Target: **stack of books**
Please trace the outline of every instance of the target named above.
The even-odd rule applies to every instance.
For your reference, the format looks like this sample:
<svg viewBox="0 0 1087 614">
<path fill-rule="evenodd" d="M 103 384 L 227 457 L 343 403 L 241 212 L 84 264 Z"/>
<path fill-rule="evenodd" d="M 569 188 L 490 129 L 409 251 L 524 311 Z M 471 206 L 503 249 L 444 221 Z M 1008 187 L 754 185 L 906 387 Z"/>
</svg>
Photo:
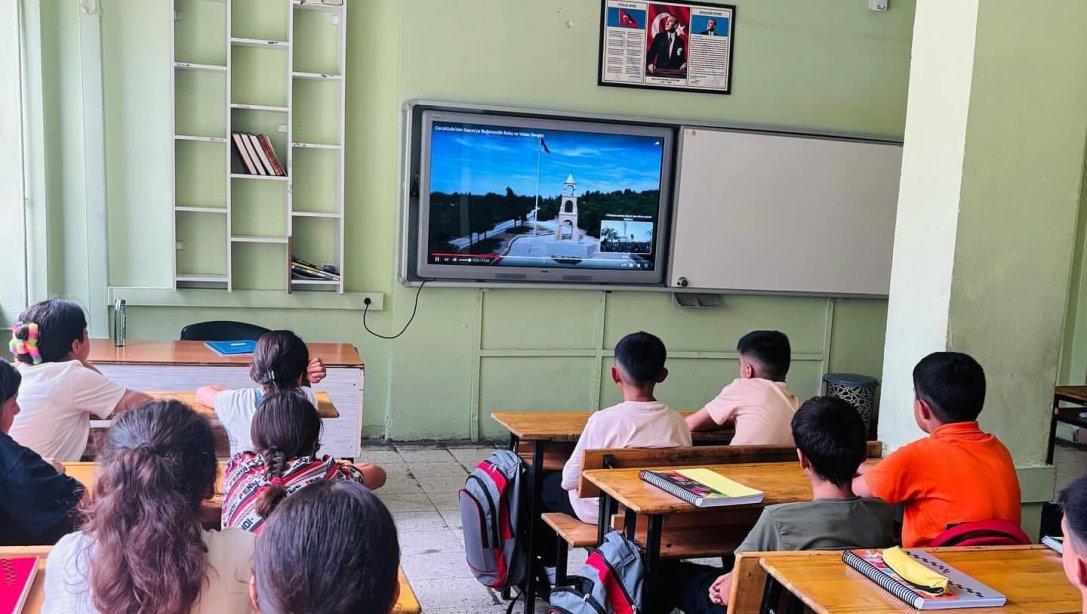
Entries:
<svg viewBox="0 0 1087 614">
<path fill-rule="evenodd" d="M 245 174 L 267 176 L 286 176 L 286 172 L 280 163 L 268 138 L 265 134 L 255 134 L 240 132 L 231 132 L 234 149 L 243 167 Z"/>
<path fill-rule="evenodd" d="M 327 265 L 319 266 L 296 257 L 292 256 L 291 261 L 291 273 L 292 279 L 301 280 L 340 281 L 340 273 L 336 267 L 332 265 Z"/>
</svg>

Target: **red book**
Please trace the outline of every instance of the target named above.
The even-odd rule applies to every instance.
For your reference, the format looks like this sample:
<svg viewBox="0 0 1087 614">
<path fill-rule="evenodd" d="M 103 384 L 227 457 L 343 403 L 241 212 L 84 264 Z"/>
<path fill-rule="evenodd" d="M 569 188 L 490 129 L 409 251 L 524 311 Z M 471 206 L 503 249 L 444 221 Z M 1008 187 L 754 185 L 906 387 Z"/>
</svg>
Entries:
<svg viewBox="0 0 1087 614">
<path fill-rule="evenodd" d="M 0 612 L 18 614 L 22 609 L 27 599 L 38 569 L 39 557 L 29 556 L 28 557 L 0 558 Z"/>
<path fill-rule="evenodd" d="M 276 176 L 286 176 L 285 171 L 280 163 L 268 138 L 265 134 L 262 133 L 257 136 L 258 141 L 267 157 Z"/>
</svg>

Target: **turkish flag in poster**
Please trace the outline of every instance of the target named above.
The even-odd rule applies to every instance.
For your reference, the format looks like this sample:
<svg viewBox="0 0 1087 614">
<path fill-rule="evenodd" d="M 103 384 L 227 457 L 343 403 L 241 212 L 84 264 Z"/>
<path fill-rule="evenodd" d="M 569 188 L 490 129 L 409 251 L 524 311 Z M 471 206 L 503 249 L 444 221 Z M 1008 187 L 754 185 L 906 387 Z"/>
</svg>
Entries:
<svg viewBox="0 0 1087 614">
<path fill-rule="evenodd" d="M 648 9 L 646 52 L 646 68 L 649 75 L 684 78 L 686 75 L 688 30 L 690 22 L 690 7 L 668 4 L 658 4 L 650 3 Z"/>
</svg>

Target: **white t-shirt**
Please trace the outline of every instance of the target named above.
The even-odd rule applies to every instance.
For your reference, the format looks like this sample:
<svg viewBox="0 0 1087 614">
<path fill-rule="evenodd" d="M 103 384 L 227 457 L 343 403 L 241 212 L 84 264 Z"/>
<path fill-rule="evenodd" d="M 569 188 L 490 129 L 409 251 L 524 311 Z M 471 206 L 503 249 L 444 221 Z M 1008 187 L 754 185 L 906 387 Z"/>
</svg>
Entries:
<svg viewBox="0 0 1087 614">
<path fill-rule="evenodd" d="M 87 445 L 91 416 L 100 419 L 108 418 L 126 392 L 126 388 L 75 360 L 29 365 L 20 362 L 19 368 L 22 376 L 18 399 L 21 411 L 15 418 L 9 434 L 20 444 L 31 449 L 43 457 L 65 462 L 79 461 Z"/>
<path fill-rule="evenodd" d="M 204 531 L 203 538 L 208 550 L 206 579 L 199 597 L 190 611 L 195 614 L 246 614 L 257 611 L 252 605 L 249 594 L 249 580 L 251 576 L 251 563 L 256 535 L 240 529 L 226 529 L 221 531 Z M 47 558 L 44 585 L 44 602 L 41 614 L 98 614 L 91 597 L 89 560 L 94 544 L 82 531 L 66 535 L 58 541 Z"/>
<path fill-rule="evenodd" d="M 251 423 L 263 396 L 261 388 L 243 388 L 219 392 L 216 396 L 214 409 L 228 436 L 231 456 L 246 451 L 252 451 L 254 447 L 251 437 Z M 317 403 L 316 395 L 310 387 L 304 386 L 300 388 L 315 407 Z"/>
<path fill-rule="evenodd" d="M 665 448 L 692 445 L 691 433 L 683 417 L 660 402 L 640 402 L 628 401 L 594 413 L 590 416 L 570 458 L 562 471 L 562 487 L 569 492 L 570 501 L 579 519 L 588 523 L 596 523 L 599 512 L 598 497 L 581 498 L 576 495 L 581 472 L 583 451 L 587 449 L 632 448 Z"/>
</svg>

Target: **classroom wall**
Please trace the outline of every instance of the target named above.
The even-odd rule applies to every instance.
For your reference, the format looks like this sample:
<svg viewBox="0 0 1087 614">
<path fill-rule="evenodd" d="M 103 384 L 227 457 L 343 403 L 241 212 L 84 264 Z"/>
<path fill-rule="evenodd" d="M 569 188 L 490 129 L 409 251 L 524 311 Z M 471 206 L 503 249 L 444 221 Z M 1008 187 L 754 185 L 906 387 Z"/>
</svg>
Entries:
<svg viewBox="0 0 1087 614">
<path fill-rule="evenodd" d="M 386 334 L 400 329 L 411 315 L 416 291 L 396 284 L 396 239 L 398 232 L 401 104 L 413 98 L 640 116 L 694 122 L 722 122 L 902 137 L 914 2 L 897 0 L 887 14 L 868 11 L 864 2 L 761 0 L 738 0 L 733 96 L 606 88 L 596 86 L 599 1 L 578 0 L 349 0 L 347 147 L 346 282 L 349 290 L 384 292 L 384 309 L 367 316 L 369 326 Z M 675 309 L 668 295 L 631 292 L 496 290 L 425 288 L 413 326 L 395 342 L 367 336 L 358 311 L 320 310 L 130 307 L 129 338 L 175 338 L 183 324 L 204 319 L 241 319 L 272 327 L 291 327 L 309 340 L 354 342 L 366 361 L 365 434 L 399 439 L 497 437 L 502 433 L 486 416 L 493 410 L 601 408 L 619 399 L 608 375 L 612 347 L 623 334 L 642 328 L 660 334 L 669 348 L 671 377 L 660 389 L 659 397 L 678 408 L 695 408 L 715 394 L 736 373 L 735 341 L 753 328 L 778 328 L 792 337 L 795 363 L 788 382 L 801 397 L 817 393 L 820 374 L 828 370 L 881 374 L 886 301 L 780 297 L 726 296 L 722 310 Z M 169 42 L 170 2 L 102 0 L 110 285 L 122 287 L 169 287 L 171 272 Z M 44 24 L 48 65 L 59 81 L 49 92 L 56 99 L 78 84 L 72 47 L 63 41 L 77 0 L 47 2 L 65 17 Z M 86 274 L 66 262 L 51 292 L 86 297 Z M 78 135 L 66 131 L 50 147 L 59 160 L 81 149 Z M 49 181 L 58 190 L 78 177 L 78 169 L 65 167 Z M 66 239 L 62 255 L 95 248 Z"/>
</svg>

